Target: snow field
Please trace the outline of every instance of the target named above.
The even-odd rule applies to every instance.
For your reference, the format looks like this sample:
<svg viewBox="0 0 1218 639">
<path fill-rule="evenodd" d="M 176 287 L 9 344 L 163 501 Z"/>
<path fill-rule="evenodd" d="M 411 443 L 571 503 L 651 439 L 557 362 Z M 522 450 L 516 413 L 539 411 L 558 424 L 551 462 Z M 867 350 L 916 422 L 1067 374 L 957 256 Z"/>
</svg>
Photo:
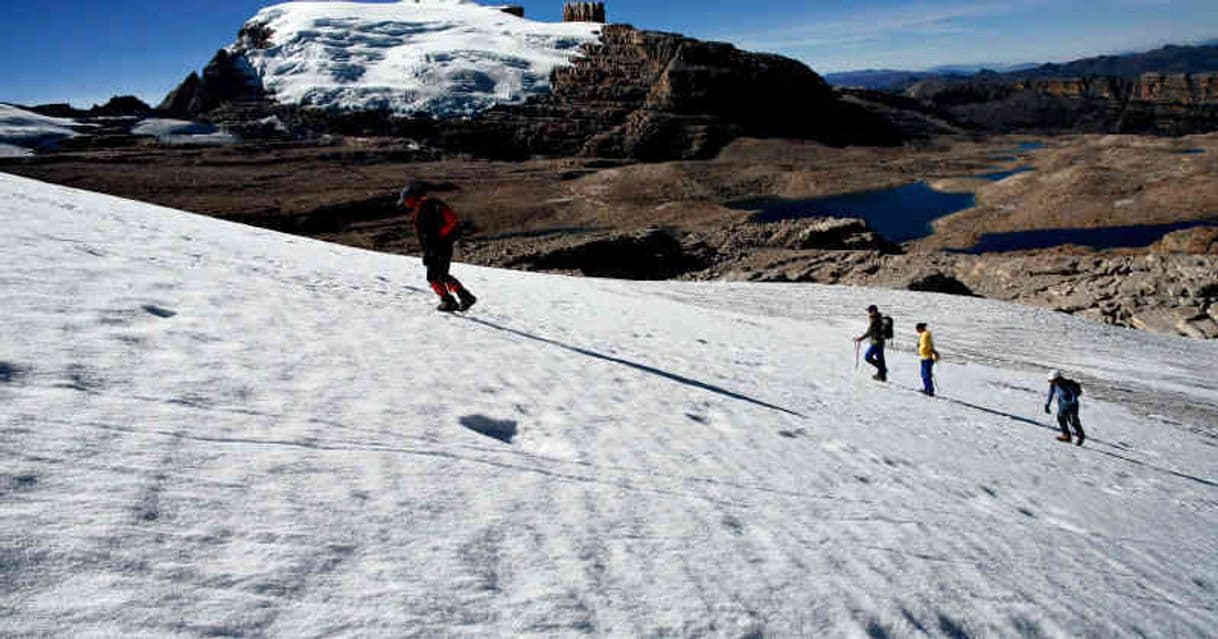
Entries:
<svg viewBox="0 0 1218 639">
<path fill-rule="evenodd" d="M 1206 636 L 1213 632 L 1218 581 L 1218 431 L 1218 345 L 1104 327 L 1057 314 L 984 300 L 847 287 L 591 280 L 455 266 L 454 271 L 482 300 L 466 317 L 437 314 L 417 259 L 370 253 L 0 174 L 5 319 L 0 329 L 0 635 L 489 636 Z M 1085 388 L 1082 418 L 1091 438 L 1085 448 L 1057 444 L 1044 404 L 1044 372 L 1054 366 L 1078 376 Z M 854 369 L 853 343 L 872 301 L 897 318 L 898 340 L 889 356 L 894 384 L 880 385 Z M 927 320 L 942 353 L 942 400 L 918 396 L 911 324 Z"/>
<path fill-rule="evenodd" d="M 583 44 L 595 41 L 601 25 L 586 23 L 545 23 L 520 18 L 471 2 L 427 0 L 420 2 L 373 3 L 361 2 L 293 2 L 271 6 L 260 11 L 249 23 L 270 28 L 270 47 L 245 51 L 251 72 L 279 102 L 326 108 L 366 110 L 385 109 L 399 113 L 426 112 L 442 117 L 471 116 L 500 103 L 522 103 L 529 97 L 549 92 L 549 75 L 556 66 L 569 64 Z"/>
</svg>

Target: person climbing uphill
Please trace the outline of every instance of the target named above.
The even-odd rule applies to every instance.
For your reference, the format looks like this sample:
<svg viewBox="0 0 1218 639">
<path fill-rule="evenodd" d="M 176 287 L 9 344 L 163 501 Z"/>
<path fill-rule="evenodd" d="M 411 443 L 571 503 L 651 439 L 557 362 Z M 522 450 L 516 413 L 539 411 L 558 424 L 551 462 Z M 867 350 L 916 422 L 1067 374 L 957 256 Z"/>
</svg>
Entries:
<svg viewBox="0 0 1218 639">
<path fill-rule="evenodd" d="M 414 182 L 402 189 L 398 203 L 411 213 L 415 229 L 422 251 L 423 264 L 427 269 L 427 281 L 441 300 L 436 310 L 447 312 L 468 310 L 478 300 L 456 278 L 449 274 L 458 232 L 458 221 L 455 212 L 446 204 L 439 199 L 427 197 L 428 185 L 422 182 Z M 460 300 L 453 298 L 454 293 Z"/>
<path fill-rule="evenodd" d="M 1047 415 L 1051 412 L 1050 405 L 1056 395 L 1057 401 L 1057 419 L 1062 433 L 1056 440 L 1068 443 L 1072 441 L 1070 427 L 1074 428 L 1074 434 L 1077 438 L 1077 445 L 1081 446 L 1084 442 L 1085 436 L 1079 417 L 1080 399 L 1082 392 L 1081 385 L 1075 381 L 1064 377 L 1061 371 L 1055 370 L 1048 375 L 1050 387 L 1044 408 Z"/>
<path fill-rule="evenodd" d="M 881 381 L 886 381 L 888 371 L 885 360 L 884 349 L 886 339 L 892 336 L 891 319 L 881 315 L 876 305 L 871 305 L 867 308 L 869 323 L 866 333 L 854 339 L 856 343 L 861 342 L 865 339 L 869 340 L 869 347 L 864 356 L 865 361 L 876 368 L 877 372 L 872 378 Z"/>
<path fill-rule="evenodd" d="M 918 352 L 921 362 L 921 375 L 923 383 L 922 393 L 932 397 L 935 395 L 933 372 L 934 365 L 940 358 L 939 353 L 935 349 L 932 334 L 927 328 L 927 323 L 917 323 L 914 329 L 919 336 L 918 345 Z"/>
</svg>

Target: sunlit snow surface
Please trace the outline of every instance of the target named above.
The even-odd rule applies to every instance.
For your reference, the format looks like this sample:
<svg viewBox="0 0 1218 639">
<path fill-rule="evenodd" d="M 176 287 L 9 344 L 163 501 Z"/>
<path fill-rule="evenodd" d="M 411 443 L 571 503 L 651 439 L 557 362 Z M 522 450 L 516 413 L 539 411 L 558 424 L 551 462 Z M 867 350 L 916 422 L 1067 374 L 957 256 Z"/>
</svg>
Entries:
<svg viewBox="0 0 1218 639">
<path fill-rule="evenodd" d="M 4 143 L 0 143 L 0 158 L 25 157 L 33 155 L 33 151 L 27 148 Z"/>
<path fill-rule="evenodd" d="M 549 74 L 554 67 L 570 63 L 582 44 L 594 41 L 601 25 L 586 23 L 544 23 L 512 16 L 498 9 L 469 2 L 428 0 L 392 3 L 320 2 L 291 2 L 262 9 L 250 23 L 271 28 L 271 48 L 250 50 L 246 55 L 253 71 L 279 102 L 342 109 L 386 109 L 400 113 L 425 112 L 443 116 L 472 115 L 499 103 L 518 103 L 549 90 Z"/>
<path fill-rule="evenodd" d="M 1218 625 L 1218 344 L 1105 327 L 1050 312 L 984 300 L 919 293 L 807 285 L 635 282 L 567 278 L 454 265 L 482 301 L 466 317 L 437 314 L 417 259 L 370 253 L 0 174 L 1 270 L 0 393 L 0 636 L 786 637 L 1209 636 Z M 1085 387 L 1083 418 L 1092 438 L 1083 448 L 1057 443 L 1042 411 L 1045 368 L 1077 374 Z M 881 385 L 854 368 L 853 343 L 872 301 L 898 318 L 892 384 Z M 941 400 L 917 395 L 912 323 L 929 321 L 943 355 Z"/>
</svg>

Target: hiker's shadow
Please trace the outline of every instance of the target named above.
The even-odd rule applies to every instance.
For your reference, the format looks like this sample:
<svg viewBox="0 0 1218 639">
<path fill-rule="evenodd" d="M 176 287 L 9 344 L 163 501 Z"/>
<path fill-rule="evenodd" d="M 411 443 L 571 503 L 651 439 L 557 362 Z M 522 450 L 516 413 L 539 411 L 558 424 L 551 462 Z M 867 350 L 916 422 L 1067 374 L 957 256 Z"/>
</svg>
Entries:
<svg viewBox="0 0 1218 639">
<path fill-rule="evenodd" d="M 705 382 L 637 362 L 593 351 L 490 322 L 476 317 L 460 316 L 467 321 L 491 329 L 520 337 L 596 359 L 624 366 L 682 384 L 779 412 L 802 418 L 807 417 L 798 412 Z"/>
<path fill-rule="evenodd" d="M 1218 482 L 1150 463 L 1125 455 L 1088 446 L 1085 450 L 1104 455 L 1140 466 L 1212 487 L 1218 487 Z M 1007 418 L 1022 423 L 1053 431 L 1058 431 L 1053 426 L 1025 417 L 990 408 L 953 398 L 942 398 L 953 403 L 993 415 Z M 1104 440 L 1088 436 L 1087 441 L 1118 449 L 1119 447 Z"/>
</svg>

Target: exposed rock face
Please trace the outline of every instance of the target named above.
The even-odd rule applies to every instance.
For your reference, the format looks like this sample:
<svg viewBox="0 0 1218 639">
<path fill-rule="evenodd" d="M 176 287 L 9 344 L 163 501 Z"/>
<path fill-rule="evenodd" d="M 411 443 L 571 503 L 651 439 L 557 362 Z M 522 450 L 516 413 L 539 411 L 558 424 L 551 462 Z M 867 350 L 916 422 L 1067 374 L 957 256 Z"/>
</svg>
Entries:
<svg viewBox="0 0 1218 639">
<path fill-rule="evenodd" d="M 563 7 L 563 22 L 587 22 L 606 23 L 606 17 L 605 4 L 602 2 L 566 2 Z"/>
<path fill-rule="evenodd" d="M 870 229 L 865 221 L 860 219 L 823 217 L 795 219 L 766 223 L 743 222 L 721 229 L 697 234 L 698 241 L 714 249 L 719 259 L 729 259 L 751 249 L 822 250 L 864 250 L 888 253 L 898 253 L 901 249 Z"/>
<path fill-rule="evenodd" d="M 183 83 L 171 92 L 157 109 L 173 116 L 189 119 L 196 119 L 215 109 L 236 103 L 266 104 L 266 94 L 243 56 L 221 49 L 204 69 L 202 76 L 192 72 Z M 259 36 L 242 30 L 241 37 L 256 41 Z"/>
<path fill-rule="evenodd" d="M 965 296 L 976 296 L 969 287 L 956 278 L 941 271 L 933 270 L 933 271 L 916 274 L 905 286 L 906 289 L 914 291 L 933 292 Z"/>
<path fill-rule="evenodd" d="M 600 44 L 587 47 L 584 56 L 554 72 L 552 94 L 524 105 L 497 108 L 461 133 L 461 145 L 479 150 L 514 149 L 523 154 L 583 155 L 651 160 L 709 158 L 731 139 L 742 136 L 814 139 L 833 144 L 897 144 L 904 136 L 883 118 L 839 99 L 822 79 L 802 63 L 779 56 L 742 52 L 730 44 L 698 41 L 675 34 L 641 31 L 625 25 L 605 26 Z"/>
<path fill-rule="evenodd" d="M 1218 73 L 1180 74 L 1145 73 L 1135 78 L 1104 76 L 1069 78 L 1011 78 L 990 73 L 965 80 L 932 80 L 919 83 L 909 90 L 908 94 L 945 111 L 961 123 L 992 131 L 1070 131 L 1100 133 L 1141 133 L 1180 135 L 1218 130 Z"/>
<path fill-rule="evenodd" d="M 967 131 L 953 122 L 951 114 L 941 108 L 930 106 L 910 97 L 885 92 L 859 89 L 836 89 L 844 102 L 856 105 L 887 121 L 904 136 L 913 139 L 926 139 L 939 135 L 959 135 Z"/>
<path fill-rule="evenodd" d="M 135 96 L 115 96 L 102 105 L 94 105 L 88 110 L 77 109 L 66 103 L 31 106 L 29 110 L 46 116 L 82 119 L 86 118 L 109 117 L 143 117 L 149 115 L 154 109 Z"/>
</svg>

